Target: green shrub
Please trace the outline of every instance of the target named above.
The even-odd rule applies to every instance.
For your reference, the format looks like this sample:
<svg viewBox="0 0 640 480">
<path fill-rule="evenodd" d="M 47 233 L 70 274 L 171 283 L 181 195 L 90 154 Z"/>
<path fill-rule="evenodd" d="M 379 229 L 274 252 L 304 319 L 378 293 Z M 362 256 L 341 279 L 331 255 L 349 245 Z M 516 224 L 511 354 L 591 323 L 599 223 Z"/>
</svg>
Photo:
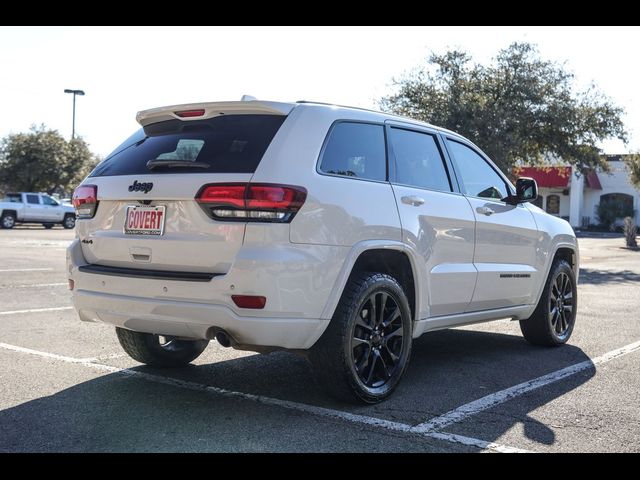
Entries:
<svg viewBox="0 0 640 480">
<path fill-rule="evenodd" d="M 621 202 L 615 201 L 611 201 L 607 202 L 600 202 L 597 206 L 597 215 L 601 225 L 610 230 L 614 229 L 615 220 L 627 217 L 634 217 L 635 214 L 633 208 L 630 207 Z"/>
</svg>

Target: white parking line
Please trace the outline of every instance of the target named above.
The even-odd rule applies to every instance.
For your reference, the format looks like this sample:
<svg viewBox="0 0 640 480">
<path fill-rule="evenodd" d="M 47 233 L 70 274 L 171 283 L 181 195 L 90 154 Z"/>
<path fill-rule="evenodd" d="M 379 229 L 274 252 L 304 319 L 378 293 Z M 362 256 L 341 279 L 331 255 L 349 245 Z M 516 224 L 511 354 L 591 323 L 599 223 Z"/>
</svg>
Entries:
<svg viewBox="0 0 640 480">
<path fill-rule="evenodd" d="M 70 310 L 74 308 L 70 306 L 60 307 L 41 308 L 21 310 L 7 311 L 0 311 L 0 316 L 4 315 L 8 315 L 28 313 L 33 313 L 53 311 L 59 311 Z"/>
<path fill-rule="evenodd" d="M 41 351 L 34 350 L 22 347 L 8 344 L 4 343 L 0 343 L 0 348 L 26 354 L 34 355 L 46 358 L 49 358 L 70 363 L 78 363 L 82 364 L 84 361 L 84 359 L 78 359 L 71 357 L 63 356 L 49 353 Z"/>
<path fill-rule="evenodd" d="M 500 391 L 491 394 L 457 408 L 414 427 L 413 431 L 420 433 L 434 432 L 443 429 L 452 424 L 458 422 L 517 397 L 580 372 L 593 368 L 597 365 L 605 363 L 624 355 L 640 350 L 640 340 L 620 348 L 613 350 L 593 359 L 581 362 Z"/>
<path fill-rule="evenodd" d="M 62 286 L 68 286 L 68 282 L 61 282 L 59 283 L 51 283 L 33 284 L 11 285 L 12 284 L 1 285 L 0 287 L 3 288 L 37 288 L 41 287 Z"/>
<path fill-rule="evenodd" d="M 317 416 L 335 419 L 382 429 L 407 433 L 463 445 L 504 453 L 529 453 L 529 451 L 459 435 L 436 432 L 416 432 L 412 426 L 407 424 L 321 407 L 259 395 L 244 393 L 198 383 L 161 376 L 131 369 L 122 369 L 91 361 L 93 359 L 80 359 L 48 353 L 8 344 L 0 343 L 0 348 L 13 351 L 80 365 L 104 372 L 120 374 L 143 379 L 154 382 L 186 389 L 252 401 L 259 403 L 302 412 Z"/>
<path fill-rule="evenodd" d="M 51 268 L 17 268 L 15 269 L 0 269 L 0 273 L 23 272 L 38 271 L 52 271 L 55 269 Z"/>
</svg>

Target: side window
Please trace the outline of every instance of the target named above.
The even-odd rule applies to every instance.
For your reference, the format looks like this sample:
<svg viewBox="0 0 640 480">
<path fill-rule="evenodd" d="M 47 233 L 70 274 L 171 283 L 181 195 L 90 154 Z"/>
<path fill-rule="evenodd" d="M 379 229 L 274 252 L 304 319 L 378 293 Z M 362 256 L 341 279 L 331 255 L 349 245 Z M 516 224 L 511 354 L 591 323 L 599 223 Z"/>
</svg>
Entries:
<svg viewBox="0 0 640 480">
<path fill-rule="evenodd" d="M 508 195 L 507 187 L 504 181 L 498 174 L 480 155 L 470 148 L 463 144 L 452 140 L 448 140 L 448 144 L 455 162 L 456 169 L 463 193 L 468 196 L 485 198 L 502 199 Z"/>
<path fill-rule="evenodd" d="M 384 127 L 380 125 L 346 122 L 341 122 L 334 125 L 329 134 L 320 165 L 320 170 L 324 173 L 381 181 L 386 181 L 386 158 L 384 134 Z"/>
<path fill-rule="evenodd" d="M 38 195 L 27 194 L 26 197 L 27 203 L 32 204 L 40 204 Z"/>
<path fill-rule="evenodd" d="M 45 205 L 54 206 L 58 206 L 59 204 L 56 200 L 48 196 L 42 196 L 42 203 Z"/>
<path fill-rule="evenodd" d="M 559 195 L 558 195 L 552 194 L 554 195 L 549 195 L 547 198 L 547 205 L 546 209 L 547 213 L 555 215 L 559 215 L 560 205 L 560 199 Z"/>
<path fill-rule="evenodd" d="M 396 160 L 396 183 L 423 188 L 451 192 L 451 187 L 440 150 L 434 135 L 392 127 L 390 131 L 390 140 Z"/>
</svg>

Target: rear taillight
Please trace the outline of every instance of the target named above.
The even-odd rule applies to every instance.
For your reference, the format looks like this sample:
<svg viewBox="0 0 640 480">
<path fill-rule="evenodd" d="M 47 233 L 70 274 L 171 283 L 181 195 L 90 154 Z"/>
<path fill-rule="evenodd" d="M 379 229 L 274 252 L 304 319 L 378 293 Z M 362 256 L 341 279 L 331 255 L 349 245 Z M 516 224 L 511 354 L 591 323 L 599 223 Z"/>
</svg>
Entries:
<svg viewBox="0 0 640 480">
<path fill-rule="evenodd" d="M 72 201 L 76 211 L 76 217 L 79 219 L 92 218 L 95 214 L 98 205 L 97 196 L 97 185 L 84 185 L 79 187 L 73 192 Z"/>
<path fill-rule="evenodd" d="M 306 189 L 297 186 L 266 184 L 213 184 L 203 186 L 195 199 L 209 216 L 218 220 L 237 221 L 277 222 L 282 223 L 290 222 L 304 203 L 307 193 Z"/>
</svg>

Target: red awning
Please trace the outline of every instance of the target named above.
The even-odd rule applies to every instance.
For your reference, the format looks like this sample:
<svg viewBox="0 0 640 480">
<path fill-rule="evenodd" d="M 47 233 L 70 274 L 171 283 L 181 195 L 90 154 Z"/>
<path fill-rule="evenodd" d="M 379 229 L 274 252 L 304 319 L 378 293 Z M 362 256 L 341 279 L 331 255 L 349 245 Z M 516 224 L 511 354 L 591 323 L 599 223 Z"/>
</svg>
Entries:
<svg viewBox="0 0 640 480">
<path fill-rule="evenodd" d="M 590 188 L 598 190 L 602 190 L 602 187 L 598 176 L 596 172 L 594 171 L 590 171 L 585 175 L 586 186 Z"/>
<path fill-rule="evenodd" d="M 567 188 L 569 184 L 571 173 L 571 167 L 521 167 L 517 169 L 517 175 L 523 177 L 530 177 L 535 179 L 539 187 L 556 188 Z"/>
</svg>

